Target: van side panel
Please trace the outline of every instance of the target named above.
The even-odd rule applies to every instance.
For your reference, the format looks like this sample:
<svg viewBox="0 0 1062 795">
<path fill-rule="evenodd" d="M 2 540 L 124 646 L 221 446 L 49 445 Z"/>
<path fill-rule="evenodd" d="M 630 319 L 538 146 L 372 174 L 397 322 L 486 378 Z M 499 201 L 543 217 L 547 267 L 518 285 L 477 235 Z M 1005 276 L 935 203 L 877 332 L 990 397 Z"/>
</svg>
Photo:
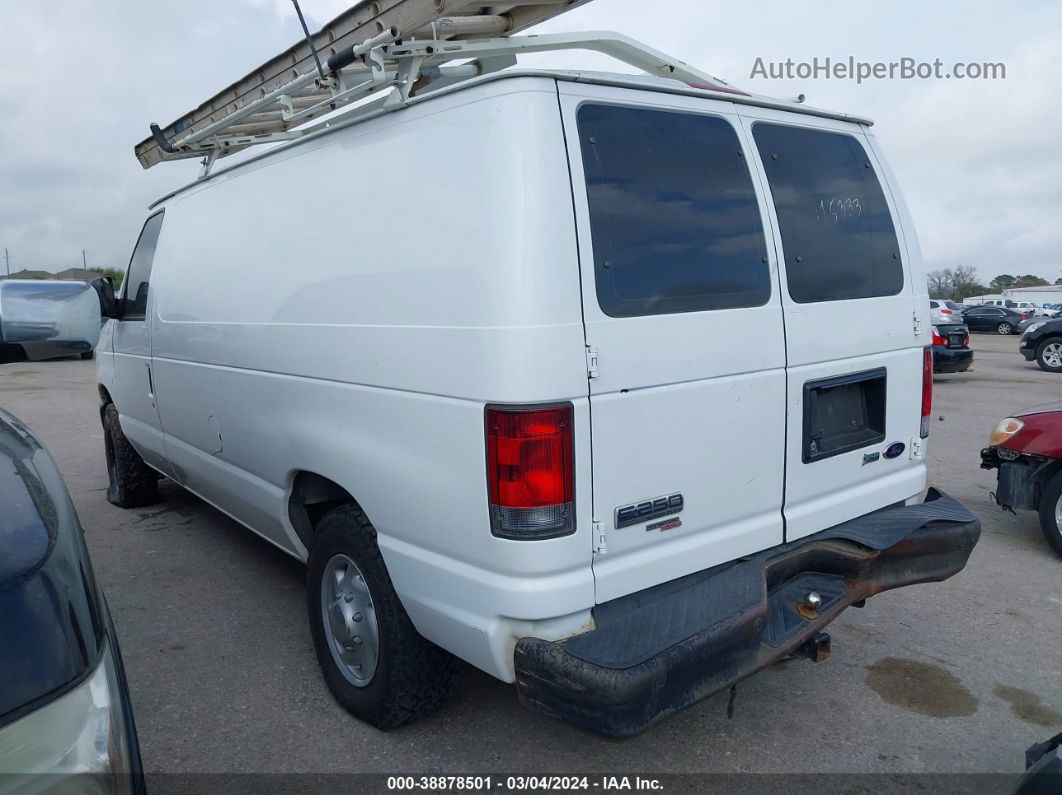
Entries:
<svg viewBox="0 0 1062 795">
<path fill-rule="evenodd" d="M 589 423 L 578 263 L 568 174 L 554 80 L 527 77 L 481 86 L 342 130 L 222 175 L 167 203 L 167 236 L 155 263 L 158 312 L 153 350 L 156 387 L 170 454 L 183 484 L 301 559 L 307 554 L 286 515 L 293 474 L 304 469 L 336 481 L 356 498 L 374 524 L 393 582 L 421 634 L 500 678 L 512 680 L 512 646 L 522 621 L 568 616 L 539 630 L 569 634 L 585 624 L 594 596 L 591 568 Z M 531 543 L 494 538 L 490 531 L 486 495 L 484 405 L 491 402 L 563 402 L 574 404 L 577 529 L 572 536 Z"/>
</svg>

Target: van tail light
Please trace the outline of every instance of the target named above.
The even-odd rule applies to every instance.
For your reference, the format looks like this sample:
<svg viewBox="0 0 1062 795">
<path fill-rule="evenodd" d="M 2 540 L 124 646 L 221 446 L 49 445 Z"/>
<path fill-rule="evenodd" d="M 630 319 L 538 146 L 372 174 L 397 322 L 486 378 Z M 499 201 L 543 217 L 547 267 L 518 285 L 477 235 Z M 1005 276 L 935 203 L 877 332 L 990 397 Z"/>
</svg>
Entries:
<svg viewBox="0 0 1062 795">
<path fill-rule="evenodd" d="M 932 389 L 933 361 L 932 350 L 929 346 L 923 349 L 922 395 L 920 437 L 925 439 L 929 434 L 929 422 L 932 409 Z"/>
<path fill-rule="evenodd" d="M 943 338 L 939 333 L 935 327 L 932 330 L 932 345 L 944 346 L 945 342 Z"/>
<path fill-rule="evenodd" d="M 485 421 L 489 507 L 492 532 L 495 536 L 512 539 L 531 540 L 557 537 L 574 532 L 573 408 L 571 404 L 554 406 L 530 407 L 486 406 Z"/>
</svg>

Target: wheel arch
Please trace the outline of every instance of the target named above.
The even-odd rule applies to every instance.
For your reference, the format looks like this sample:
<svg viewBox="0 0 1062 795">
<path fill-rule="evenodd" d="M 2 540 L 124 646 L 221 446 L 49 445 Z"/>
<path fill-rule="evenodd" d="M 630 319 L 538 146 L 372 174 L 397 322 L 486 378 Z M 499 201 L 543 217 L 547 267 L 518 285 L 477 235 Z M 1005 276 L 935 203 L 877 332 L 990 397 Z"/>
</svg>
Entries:
<svg viewBox="0 0 1062 795">
<path fill-rule="evenodd" d="M 327 512 L 342 504 L 354 504 L 360 509 L 360 505 L 350 492 L 336 481 L 312 471 L 299 469 L 292 474 L 292 484 L 288 499 L 288 518 L 298 537 L 308 551 L 312 547 L 318 522 Z"/>
<path fill-rule="evenodd" d="M 1040 347 L 1051 342 L 1062 342 L 1062 332 L 1053 332 L 1045 336 L 1036 342 L 1036 350 L 1038 351 Z"/>
<path fill-rule="evenodd" d="M 102 384 L 97 384 L 97 387 L 100 399 L 99 409 L 102 422 L 106 406 L 114 402 L 107 388 Z"/>
</svg>

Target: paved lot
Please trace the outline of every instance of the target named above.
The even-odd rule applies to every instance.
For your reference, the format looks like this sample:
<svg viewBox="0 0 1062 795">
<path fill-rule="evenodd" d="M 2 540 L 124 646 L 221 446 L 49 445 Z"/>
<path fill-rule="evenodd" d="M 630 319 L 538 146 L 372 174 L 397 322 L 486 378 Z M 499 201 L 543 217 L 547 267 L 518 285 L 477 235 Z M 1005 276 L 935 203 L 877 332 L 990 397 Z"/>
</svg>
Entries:
<svg viewBox="0 0 1062 795">
<path fill-rule="evenodd" d="M 1062 396 L 1062 377 L 1042 372 L 1016 355 L 1016 339 L 975 335 L 976 373 L 938 377 L 930 448 L 931 481 L 967 504 L 983 521 L 984 533 L 967 569 L 948 583 L 918 586 L 872 599 L 865 610 L 850 609 L 833 625 L 834 653 L 827 663 L 791 662 L 764 672 L 739 687 L 735 718 L 726 720 L 726 696 L 713 697 L 638 738 L 620 743 L 596 739 L 520 707 L 513 689 L 465 666 L 456 698 L 439 716 L 387 734 L 353 720 L 333 702 L 318 673 L 305 618 L 302 566 L 172 484 L 164 484 L 165 501 L 150 508 L 124 512 L 105 501 L 106 478 L 92 362 L 72 361 L 7 366 L 0 371 L 0 404 L 32 426 L 57 459 L 79 510 L 99 577 L 106 589 L 126 658 L 146 766 L 149 771 L 623 772 L 1019 771 L 1025 747 L 1062 729 L 1062 564 L 1042 539 L 1033 513 L 1005 514 L 989 502 L 995 476 L 978 468 L 978 452 L 992 426 L 1006 413 Z"/>
</svg>

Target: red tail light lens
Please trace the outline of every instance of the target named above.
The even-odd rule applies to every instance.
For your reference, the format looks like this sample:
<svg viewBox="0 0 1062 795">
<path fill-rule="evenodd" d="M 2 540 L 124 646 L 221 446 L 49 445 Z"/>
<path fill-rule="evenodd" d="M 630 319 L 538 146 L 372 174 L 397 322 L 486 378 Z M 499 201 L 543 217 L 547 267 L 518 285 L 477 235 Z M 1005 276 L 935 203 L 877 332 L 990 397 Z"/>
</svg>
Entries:
<svg viewBox="0 0 1062 795">
<path fill-rule="evenodd" d="M 940 313 L 944 315 L 948 315 L 953 314 L 952 310 L 946 308 L 942 308 L 941 310 L 940 308 Z"/>
<path fill-rule="evenodd" d="M 970 338 L 969 333 L 964 334 L 963 345 L 965 347 L 969 347 L 970 343 Z"/>
<path fill-rule="evenodd" d="M 944 346 L 945 342 L 942 336 L 938 332 L 935 326 L 932 331 L 932 344 L 935 345 Z"/>
<path fill-rule="evenodd" d="M 567 405 L 545 407 L 517 407 L 487 406 L 485 416 L 489 500 L 492 534 L 501 537 L 515 539 L 539 539 L 556 537 L 574 532 L 573 406 Z"/>
<path fill-rule="evenodd" d="M 932 390 L 933 360 L 931 348 L 926 347 L 923 352 L 922 396 L 920 436 L 925 439 L 929 434 L 929 422 L 932 409 Z"/>
</svg>

